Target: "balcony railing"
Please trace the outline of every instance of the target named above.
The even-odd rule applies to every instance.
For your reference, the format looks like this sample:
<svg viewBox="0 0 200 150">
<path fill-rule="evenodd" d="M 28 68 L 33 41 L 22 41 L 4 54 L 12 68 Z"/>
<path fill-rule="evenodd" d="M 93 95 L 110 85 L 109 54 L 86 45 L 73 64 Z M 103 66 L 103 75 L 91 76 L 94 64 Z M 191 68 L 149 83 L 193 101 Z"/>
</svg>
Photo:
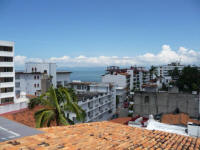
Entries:
<svg viewBox="0 0 200 150">
<path fill-rule="evenodd" d="M 103 103 L 103 101 L 98 102 L 102 105 Z"/>
<path fill-rule="evenodd" d="M 2 88 L 9 87 L 14 87 L 14 83 L 12 82 L 2 82 L 4 83 L 0 83 L 0 87 Z"/>
<path fill-rule="evenodd" d="M 1 51 L 0 52 L 0 56 L 7 56 L 5 57 L 9 56 L 7 57 L 13 57 L 14 53 L 13 52 Z"/>
<path fill-rule="evenodd" d="M 14 72 L 0 72 L 0 77 L 14 77 Z"/>
<path fill-rule="evenodd" d="M 1 98 L 14 97 L 14 92 L 9 92 L 5 93 L 0 93 L 0 98 Z"/>
<path fill-rule="evenodd" d="M 93 114 L 88 116 L 90 119 L 93 118 Z"/>
<path fill-rule="evenodd" d="M 93 109 L 93 106 L 89 106 L 89 109 Z"/>
<path fill-rule="evenodd" d="M 0 62 L 0 67 L 13 67 L 14 66 L 14 62 Z"/>
</svg>

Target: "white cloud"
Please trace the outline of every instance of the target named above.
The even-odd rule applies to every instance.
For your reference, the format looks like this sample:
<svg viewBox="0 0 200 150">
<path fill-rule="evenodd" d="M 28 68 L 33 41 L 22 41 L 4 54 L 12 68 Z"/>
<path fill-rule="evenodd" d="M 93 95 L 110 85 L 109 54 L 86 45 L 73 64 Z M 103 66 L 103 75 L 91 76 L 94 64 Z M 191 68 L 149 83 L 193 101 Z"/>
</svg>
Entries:
<svg viewBox="0 0 200 150">
<path fill-rule="evenodd" d="M 26 56 L 21 56 L 19 55 L 14 57 L 14 61 L 16 65 L 24 65 L 25 62 L 27 58 Z"/>
<path fill-rule="evenodd" d="M 181 60 L 181 63 L 186 64 L 199 64 L 200 62 L 200 52 L 182 47 L 178 47 L 180 48 L 176 51 L 171 49 L 172 48 L 168 45 L 163 45 L 161 51 L 156 54 L 150 53 L 146 53 L 142 55 L 132 57 L 128 56 L 131 54 L 127 54 L 127 56 L 121 57 L 117 56 L 105 56 L 89 57 L 82 55 L 75 57 L 66 56 L 58 57 L 54 57 L 48 58 L 44 61 L 53 62 L 54 62 L 58 64 L 58 66 L 63 66 L 72 67 L 77 66 L 75 67 L 94 66 L 101 66 L 116 65 L 123 66 L 128 65 L 126 66 L 135 65 L 154 65 L 165 64 L 169 63 L 173 61 L 177 61 Z M 15 65 L 18 66 L 22 66 L 25 62 L 34 61 L 38 62 L 42 62 L 42 59 L 38 58 L 27 58 L 26 56 L 22 56 L 18 55 L 20 56 L 15 56 Z"/>
</svg>

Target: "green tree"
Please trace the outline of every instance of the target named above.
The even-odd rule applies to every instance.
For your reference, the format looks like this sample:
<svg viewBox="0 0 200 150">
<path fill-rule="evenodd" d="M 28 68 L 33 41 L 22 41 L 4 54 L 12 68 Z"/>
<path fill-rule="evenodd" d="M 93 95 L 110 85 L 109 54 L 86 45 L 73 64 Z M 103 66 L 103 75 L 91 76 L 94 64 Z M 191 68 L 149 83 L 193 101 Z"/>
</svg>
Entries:
<svg viewBox="0 0 200 150">
<path fill-rule="evenodd" d="M 200 89 L 200 72 L 197 67 L 185 66 L 187 67 L 184 67 L 177 80 L 175 83 L 176 86 L 182 91 L 189 91 L 187 92 L 195 91 L 199 91 Z"/>
<path fill-rule="evenodd" d="M 174 70 L 169 70 L 168 72 L 169 76 L 171 76 L 173 80 L 177 80 L 179 78 L 180 74 L 180 73 L 177 67 L 175 67 Z"/>
<path fill-rule="evenodd" d="M 52 86 L 46 93 L 37 98 L 31 100 L 29 104 L 29 109 L 33 108 L 37 105 L 40 105 L 45 107 L 41 109 L 35 113 L 35 117 L 36 125 L 37 129 L 39 127 L 50 126 L 52 122 L 56 122 L 56 125 L 67 125 L 75 123 L 69 118 L 70 117 L 65 116 L 65 111 L 75 113 L 76 115 L 76 119 L 80 121 L 84 121 L 86 115 L 84 110 L 77 104 L 79 102 L 78 101 L 73 90 L 62 87 L 55 89 Z"/>
</svg>

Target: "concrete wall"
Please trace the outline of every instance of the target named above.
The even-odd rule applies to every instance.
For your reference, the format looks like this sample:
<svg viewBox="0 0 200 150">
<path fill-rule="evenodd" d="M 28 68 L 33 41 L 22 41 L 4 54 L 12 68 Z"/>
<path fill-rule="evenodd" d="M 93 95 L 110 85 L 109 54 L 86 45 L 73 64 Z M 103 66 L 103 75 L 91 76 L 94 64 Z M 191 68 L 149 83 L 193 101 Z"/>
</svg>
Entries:
<svg viewBox="0 0 200 150">
<path fill-rule="evenodd" d="M 197 118 L 199 114 L 199 102 L 198 95 L 186 94 L 178 93 L 158 92 L 154 92 L 150 93 L 146 92 L 138 92 L 134 94 L 133 98 L 135 103 L 134 106 L 134 114 L 138 115 L 146 115 L 153 114 L 153 115 L 161 113 L 172 113 L 177 107 L 180 111 L 181 112 L 188 113 L 190 117 L 194 117 Z M 144 99 L 149 99 L 149 101 L 147 100 Z"/>
<path fill-rule="evenodd" d="M 0 114 L 8 113 L 9 112 L 16 111 L 27 108 L 28 107 L 28 103 L 26 102 L 19 102 L 21 103 L 16 103 L 4 105 L 0 106 Z"/>
</svg>

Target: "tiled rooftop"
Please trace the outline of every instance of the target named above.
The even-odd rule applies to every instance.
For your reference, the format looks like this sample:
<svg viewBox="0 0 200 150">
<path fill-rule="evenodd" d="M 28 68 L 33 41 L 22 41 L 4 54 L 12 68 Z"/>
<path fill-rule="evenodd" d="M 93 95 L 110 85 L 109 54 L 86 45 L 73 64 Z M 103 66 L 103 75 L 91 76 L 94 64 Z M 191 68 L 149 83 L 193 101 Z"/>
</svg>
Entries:
<svg viewBox="0 0 200 150">
<path fill-rule="evenodd" d="M 43 107 L 39 106 L 38 106 L 36 107 L 35 108 L 30 110 L 31 109 L 26 108 L 28 109 L 24 109 L 16 112 L 12 112 L 0 115 L 1 116 L 14 121 L 18 122 L 31 127 L 35 127 L 35 124 L 34 113 Z"/>
<path fill-rule="evenodd" d="M 181 113 L 179 114 L 164 114 L 161 119 L 161 122 L 164 123 L 176 125 L 187 125 L 188 122 L 192 122 L 198 124 L 200 124 L 200 122 L 197 120 L 191 119 L 187 114 Z"/>
<path fill-rule="evenodd" d="M 137 128 L 125 126 L 117 123 L 107 122 L 95 122 L 93 123 L 87 123 L 68 126 L 46 128 L 40 129 L 46 133 L 44 133 L 22 138 L 0 143 L 0 149 L 3 150 L 19 149 L 22 150 L 45 150 L 47 149 L 52 150 L 56 149 L 77 150 L 93 150 L 97 149 L 102 150 L 131 150 L 156 149 L 160 150 L 165 149 L 179 149 L 177 150 L 186 149 L 200 149 L 200 138 L 188 137 L 170 133 L 158 131 L 154 131 Z"/>
<path fill-rule="evenodd" d="M 112 122 L 122 124 L 124 124 L 131 120 L 133 118 L 129 117 L 124 117 L 120 118 L 117 118 L 109 121 Z"/>
</svg>

